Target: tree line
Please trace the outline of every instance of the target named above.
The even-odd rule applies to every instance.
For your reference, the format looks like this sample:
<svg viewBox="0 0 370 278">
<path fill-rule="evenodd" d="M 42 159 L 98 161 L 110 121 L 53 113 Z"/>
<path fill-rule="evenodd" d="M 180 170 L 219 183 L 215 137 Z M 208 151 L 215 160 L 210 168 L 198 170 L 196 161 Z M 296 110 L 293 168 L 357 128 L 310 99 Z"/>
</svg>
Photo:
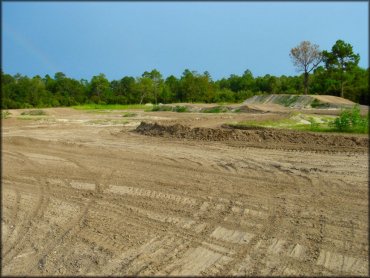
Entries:
<svg viewBox="0 0 370 278">
<path fill-rule="evenodd" d="M 118 80 L 109 81 L 103 73 L 92 77 L 89 81 L 84 79 L 78 80 L 68 77 L 63 72 L 58 72 L 52 77 L 48 75 L 41 77 L 37 75 L 31 78 L 20 74 L 10 75 L 1 71 L 2 101 L 2 109 L 69 106 L 88 103 L 107 104 L 167 103 L 180 102 L 203 102 L 207 103 L 224 102 L 241 102 L 254 95 L 261 94 L 324 94 L 344 97 L 357 103 L 369 105 L 368 86 L 370 69 L 364 69 L 358 66 L 360 56 L 352 52 L 352 46 L 338 39 L 331 51 L 319 51 L 318 46 L 306 41 L 291 50 L 290 56 L 297 69 L 304 73 L 294 76 L 273 76 L 268 74 L 264 76 L 254 77 L 250 70 L 246 70 L 241 76 L 233 74 L 228 77 L 217 80 L 213 80 L 209 72 L 200 73 L 186 69 L 179 78 L 172 75 L 166 78 L 156 69 L 145 71 L 140 77 L 125 76 Z"/>
</svg>

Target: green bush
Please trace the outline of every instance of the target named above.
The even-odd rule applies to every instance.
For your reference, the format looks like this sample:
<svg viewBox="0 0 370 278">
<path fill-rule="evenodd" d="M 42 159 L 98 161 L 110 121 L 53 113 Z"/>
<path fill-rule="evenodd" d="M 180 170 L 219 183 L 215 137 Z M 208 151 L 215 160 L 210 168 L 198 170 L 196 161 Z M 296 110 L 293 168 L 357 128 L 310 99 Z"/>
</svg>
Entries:
<svg viewBox="0 0 370 278">
<path fill-rule="evenodd" d="M 347 109 L 342 111 L 339 117 L 337 117 L 334 121 L 330 123 L 330 126 L 334 128 L 339 131 L 352 132 L 367 133 L 368 131 L 369 115 L 365 117 L 361 116 L 360 111 L 359 105 L 355 105 L 352 109 L 352 110 Z"/>
<path fill-rule="evenodd" d="M 175 107 L 174 107 L 172 111 L 177 112 L 188 112 L 188 108 L 185 106 L 177 106 Z"/>
</svg>

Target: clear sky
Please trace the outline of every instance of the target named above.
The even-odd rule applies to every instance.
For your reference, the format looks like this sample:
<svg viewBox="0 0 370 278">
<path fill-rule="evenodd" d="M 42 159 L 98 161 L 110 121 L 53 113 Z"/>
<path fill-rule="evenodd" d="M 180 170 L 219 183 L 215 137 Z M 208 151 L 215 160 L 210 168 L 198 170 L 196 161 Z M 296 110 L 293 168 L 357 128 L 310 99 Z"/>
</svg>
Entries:
<svg viewBox="0 0 370 278">
<path fill-rule="evenodd" d="M 255 76 L 269 75 L 297 75 L 289 57 L 290 49 L 304 40 L 308 40 L 319 45 L 321 50 L 330 50 L 336 40 L 341 39 L 353 45 L 354 51 L 361 56 L 360 66 L 368 68 L 368 2 L 203 2 L 47 2 L 3 2 L 2 19 L 2 68 L 5 73 L 13 74 L 20 73 L 29 76 L 51 74 L 60 71 L 70 77 L 90 79 L 94 75 L 104 72 L 109 80 L 119 79 L 127 75 L 136 77 L 149 70 L 156 68 L 166 77 L 172 74 L 179 77 L 186 68 L 200 72 L 209 71 L 214 80 L 234 74 L 240 75 L 249 68 Z"/>
</svg>

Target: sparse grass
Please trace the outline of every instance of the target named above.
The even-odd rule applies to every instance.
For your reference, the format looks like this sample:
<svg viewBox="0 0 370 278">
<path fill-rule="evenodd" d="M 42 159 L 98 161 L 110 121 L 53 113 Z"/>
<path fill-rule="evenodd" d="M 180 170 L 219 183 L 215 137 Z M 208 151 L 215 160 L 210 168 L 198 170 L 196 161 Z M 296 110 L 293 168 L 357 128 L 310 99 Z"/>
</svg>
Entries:
<svg viewBox="0 0 370 278">
<path fill-rule="evenodd" d="M 123 114 L 122 117 L 134 117 L 138 115 L 135 113 L 129 112 L 127 112 Z"/>
<path fill-rule="evenodd" d="M 154 105 L 150 111 L 172 111 L 173 109 L 173 107 L 172 106 L 164 105 L 155 105 L 155 107 Z"/>
<path fill-rule="evenodd" d="M 340 129 L 335 126 L 335 121 L 339 122 L 340 117 L 335 118 L 331 116 L 324 116 L 297 114 L 293 114 L 288 118 L 279 120 L 253 121 L 246 121 L 234 123 L 229 123 L 228 125 L 235 128 L 256 127 L 274 128 L 278 128 L 296 130 L 304 131 L 323 132 L 332 132 L 355 133 L 364 134 L 368 133 L 367 121 L 363 119 L 363 124 L 360 126 L 354 128 Z"/>
<path fill-rule="evenodd" d="M 290 96 L 282 96 L 278 99 L 278 101 L 279 99 L 278 104 L 280 104 L 286 107 L 289 107 L 298 100 L 299 96 L 297 95 L 292 95 Z"/>
<path fill-rule="evenodd" d="M 188 107 L 184 106 L 177 106 L 173 108 L 173 111 L 176 112 L 181 112 L 179 113 L 184 112 L 189 112 L 189 111 Z"/>
<path fill-rule="evenodd" d="M 1 117 L 2 119 L 6 119 L 10 117 L 11 113 L 9 111 L 5 110 L 6 111 L 1 111 Z"/>
<path fill-rule="evenodd" d="M 47 117 L 43 116 L 36 116 L 24 115 L 20 115 L 22 116 L 18 116 L 17 119 L 20 120 L 31 120 L 35 121 L 47 119 Z"/>
<path fill-rule="evenodd" d="M 205 113 L 222 113 L 229 112 L 227 108 L 223 106 L 215 106 L 217 107 L 206 108 L 202 109 L 202 112 Z"/>
<path fill-rule="evenodd" d="M 85 123 L 88 123 L 86 124 L 99 125 L 114 125 L 125 124 L 129 123 L 129 121 L 122 119 L 97 119 L 95 120 L 91 120 Z"/>
<path fill-rule="evenodd" d="M 156 105 L 149 111 L 165 111 L 180 112 L 178 113 L 185 112 L 189 112 L 189 111 L 188 107 L 184 106 L 180 106 L 178 105 L 174 107 L 173 106 L 163 105 Z"/>
<path fill-rule="evenodd" d="M 86 104 L 82 105 L 72 106 L 72 108 L 79 110 L 123 110 L 140 109 L 147 110 L 152 108 L 152 106 L 150 106 L 143 104 L 131 104 L 127 105 L 115 104 Z"/>
<path fill-rule="evenodd" d="M 320 101 L 321 100 L 315 99 L 311 102 L 311 107 L 314 108 L 328 108 L 330 106 L 329 103 L 325 103 Z"/>
<path fill-rule="evenodd" d="M 42 110 L 38 110 L 40 109 L 36 110 L 30 110 L 22 112 L 21 115 L 26 116 L 39 116 L 46 115 L 46 112 Z"/>
</svg>

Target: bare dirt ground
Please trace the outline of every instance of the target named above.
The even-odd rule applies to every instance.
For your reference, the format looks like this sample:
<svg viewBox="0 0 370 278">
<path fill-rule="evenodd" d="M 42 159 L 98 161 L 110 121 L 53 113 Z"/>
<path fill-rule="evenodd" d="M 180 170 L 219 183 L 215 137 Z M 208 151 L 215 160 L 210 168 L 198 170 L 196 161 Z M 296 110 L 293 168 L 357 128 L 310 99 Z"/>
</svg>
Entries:
<svg viewBox="0 0 370 278">
<path fill-rule="evenodd" d="M 363 141 L 366 136 L 354 135 L 342 140 L 342 149 L 326 138 L 316 144 L 309 140 L 278 144 L 261 136 L 251 141 L 228 138 L 216 141 L 184 136 L 172 136 L 168 133 L 146 135 L 135 130 L 141 121 L 156 122 L 162 125 L 180 124 L 194 128 L 219 128 L 225 122 L 252 119 L 269 119 L 282 117 L 280 113 L 236 113 L 214 114 L 135 111 L 136 116 L 124 118 L 121 111 L 98 113 L 62 108 L 58 109 L 44 109 L 49 116 L 38 120 L 23 120 L 14 118 L 22 111 L 13 109 L 11 118 L 2 121 L 2 275 L 258 275 L 335 275 L 368 275 L 368 147 Z M 285 136 L 270 132 L 278 141 Z"/>
</svg>

